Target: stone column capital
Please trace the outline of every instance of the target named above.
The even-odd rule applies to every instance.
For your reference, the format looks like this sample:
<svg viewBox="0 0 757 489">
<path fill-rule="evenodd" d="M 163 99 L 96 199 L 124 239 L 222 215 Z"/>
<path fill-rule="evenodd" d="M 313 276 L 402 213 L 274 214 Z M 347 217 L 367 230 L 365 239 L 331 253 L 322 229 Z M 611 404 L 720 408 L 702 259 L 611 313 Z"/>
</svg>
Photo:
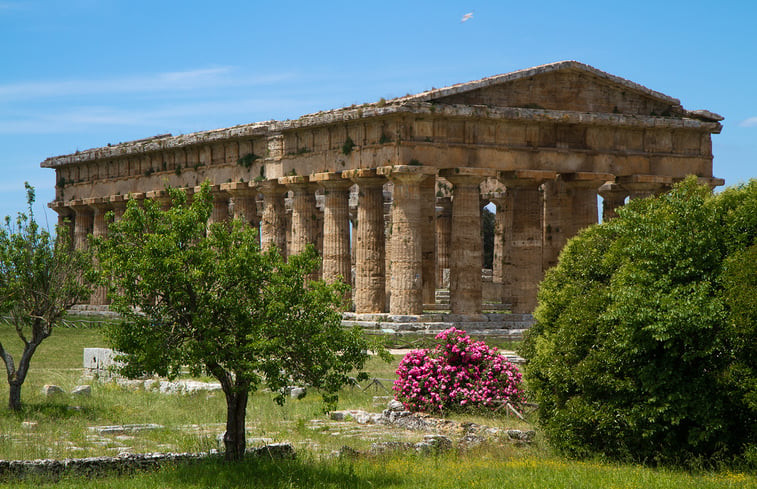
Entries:
<svg viewBox="0 0 757 489">
<path fill-rule="evenodd" d="M 588 172 L 573 172 L 571 173 L 561 173 L 557 175 L 557 180 L 575 187 L 586 188 L 597 188 L 607 182 L 612 182 L 615 180 L 615 176 L 610 173 Z"/>
<path fill-rule="evenodd" d="M 347 191 L 354 184 L 351 180 L 344 178 L 342 173 L 338 172 L 326 172 L 322 173 L 318 173 L 314 174 L 309 177 L 310 182 L 315 183 L 328 190 L 342 190 Z"/>
<path fill-rule="evenodd" d="M 343 177 L 347 178 L 362 187 L 382 186 L 387 182 L 387 178 L 384 176 L 379 174 L 376 169 L 355 169 L 342 172 Z"/>
<path fill-rule="evenodd" d="M 529 187 L 541 185 L 543 182 L 556 179 L 557 174 L 555 171 L 541 170 L 516 170 L 512 171 L 503 171 L 498 173 L 497 180 L 507 187 Z"/>
<path fill-rule="evenodd" d="M 464 167 L 462 168 L 451 168 L 440 170 L 439 174 L 444 178 L 454 185 L 479 185 L 483 180 L 496 176 L 496 171 L 490 169 L 476 168 L 470 168 Z"/>
<path fill-rule="evenodd" d="M 418 183 L 433 175 L 437 175 L 437 168 L 420 165 L 394 165 L 392 166 L 384 166 L 376 168 L 377 174 L 384 176 L 390 180 L 405 183 Z"/>
<path fill-rule="evenodd" d="M 48 207 L 62 217 L 68 217 L 73 215 L 74 213 L 73 209 L 61 201 L 54 201 L 49 203 L 48 202 Z"/>
<path fill-rule="evenodd" d="M 631 175 L 620 176 L 616 178 L 616 182 L 630 194 L 631 198 L 637 198 L 646 197 L 663 192 L 670 188 L 673 183 L 672 177 L 653 175 L 635 174 Z"/>
<path fill-rule="evenodd" d="M 259 191 L 258 186 L 253 182 L 228 182 L 220 185 L 220 190 L 227 193 L 233 197 L 236 196 L 241 196 L 245 197 L 258 195 Z"/>
<path fill-rule="evenodd" d="M 279 183 L 277 179 L 273 179 L 269 180 L 265 180 L 261 182 L 257 182 L 256 186 L 264 196 L 273 196 L 282 195 L 288 191 L 287 187 Z"/>
</svg>

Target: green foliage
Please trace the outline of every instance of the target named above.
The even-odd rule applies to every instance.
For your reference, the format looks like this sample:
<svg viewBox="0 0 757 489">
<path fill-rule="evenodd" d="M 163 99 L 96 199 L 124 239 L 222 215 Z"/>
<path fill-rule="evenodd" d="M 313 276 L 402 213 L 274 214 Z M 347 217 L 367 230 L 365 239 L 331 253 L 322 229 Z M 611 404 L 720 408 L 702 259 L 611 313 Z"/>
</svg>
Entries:
<svg viewBox="0 0 757 489">
<path fill-rule="evenodd" d="M 757 440 L 757 366 L 755 359 L 757 276 L 757 180 L 715 196 L 692 177 L 658 198 L 633 201 L 619 210 L 619 218 L 588 229 L 568 243 L 557 266 L 548 272 L 540 287 L 536 323 L 525 340 L 522 353 L 530 360 L 527 379 L 539 408 L 540 420 L 547 435 L 556 448 L 573 456 L 599 455 L 650 462 L 687 463 L 710 457 L 730 458 L 746 452 Z"/>
<path fill-rule="evenodd" d="M 169 189 L 174 206 L 163 212 L 157 203 L 145 200 L 143 207 L 131 200 L 122 219 L 111 225 L 108 239 L 99 241 L 99 260 L 111 284 L 112 308 L 128 319 L 109 330 L 113 346 L 126 354 L 124 374 L 131 376 L 153 373 L 174 378 L 186 365 L 195 375 L 204 372 L 218 379 L 226 395 L 229 408 L 227 436 L 235 429 L 241 429 L 241 446 L 230 447 L 227 438 L 227 457 L 231 449 L 244 451 L 244 410 L 249 392 L 264 384 L 275 393 L 290 385 L 307 385 L 321 390 L 325 401 L 334 404 L 339 387 L 351 381 L 350 370 L 362 368 L 367 358 L 368 343 L 359 329 L 345 330 L 340 325 L 345 285 L 306 280 L 320 266 L 317 254 L 312 246 L 300 255 L 289 256 L 286 263 L 276 249 L 261 252 L 255 230 L 239 220 L 228 223 L 207 224 L 212 208 L 212 200 L 207 182 L 188 205 L 182 191 Z M 239 422 L 239 415 L 243 424 L 230 426 L 231 421 Z"/>
<path fill-rule="evenodd" d="M 248 169 L 252 167 L 253 163 L 261 157 L 253 153 L 249 153 L 241 157 L 237 160 L 237 164 L 244 167 Z"/>
<path fill-rule="evenodd" d="M 355 144 L 353 140 L 348 136 L 342 146 L 342 151 L 344 155 L 349 155 L 352 151 L 355 146 Z"/>
<path fill-rule="evenodd" d="M 42 341 L 50 336 L 54 327 L 60 323 L 68 308 L 87 297 L 91 292 L 90 286 L 93 280 L 90 256 L 86 252 L 72 251 L 67 226 L 59 227 L 57 239 L 38 225 L 34 218 L 32 207 L 35 200 L 34 189 L 26 182 L 28 214 L 19 213 L 14 225 L 8 216 L 5 221 L 5 228 L 0 230 L 0 314 L 6 314 L 24 346 L 17 366 L 9 350 L 0 343 L 0 354 L 5 364 L 9 387 L 9 407 L 15 411 L 21 408 L 21 387 L 26 378 L 32 357 Z"/>
</svg>

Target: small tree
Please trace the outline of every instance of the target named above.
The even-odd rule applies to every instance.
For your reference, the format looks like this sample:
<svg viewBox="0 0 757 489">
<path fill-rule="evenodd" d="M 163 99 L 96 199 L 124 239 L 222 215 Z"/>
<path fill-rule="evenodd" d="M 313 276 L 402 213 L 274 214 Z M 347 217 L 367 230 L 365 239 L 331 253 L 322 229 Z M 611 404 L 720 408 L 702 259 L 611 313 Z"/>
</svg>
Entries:
<svg viewBox="0 0 757 489">
<path fill-rule="evenodd" d="M 248 395 L 263 383 L 278 394 L 277 401 L 284 402 L 283 388 L 294 383 L 305 384 L 322 390 L 325 401 L 333 404 L 340 387 L 352 380 L 348 375 L 353 369 L 361 369 L 367 358 L 368 343 L 359 329 L 342 329 L 339 307 L 343 302 L 345 285 L 306 280 L 320 262 L 312 246 L 299 256 L 290 256 L 286 263 L 275 248 L 261 253 L 256 231 L 241 221 L 207 224 L 211 211 L 210 188 L 205 184 L 189 205 L 182 191 L 169 189 L 174 206 L 163 212 L 157 203 L 146 200 L 142 206 L 131 200 L 122 219 L 110 226 L 108 240 L 99 240 L 99 261 L 111 284 L 112 308 L 125 316 L 125 321 L 114 326 L 109 333 L 113 346 L 124 354 L 123 373 L 128 376 L 155 373 L 174 378 L 184 366 L 196 374 L 204 371 L 219 380 L 227 401 L 227 419 L 224 440 L 227 460 L 239 460 L 245 452 L 245 419 Z"/>
<path fill-rule="evenodd" d="M 92 282 L 90 255 L 84 252 L 72 250 L 67 226 L 57 228 L 57 239 L 40 227 L 34 219 L 32 207 L 35 199 L 34 189 L 26 182 L 28 214 L 19 213 L 14 225 L 10 217 L 6 217 L 4 229 L 0 229 L 0 312 L 8 316 L 24 346 L 18 366 L 9 351 L 0 343 L 0 355 L 5 363 L 9 388 L 9 409 L 18 411 L 21 406 L 21 389 L 29 370 L 31 359 L 39 345 L 49 336 L 71 306 L 89 296 Z"/>
</svg>

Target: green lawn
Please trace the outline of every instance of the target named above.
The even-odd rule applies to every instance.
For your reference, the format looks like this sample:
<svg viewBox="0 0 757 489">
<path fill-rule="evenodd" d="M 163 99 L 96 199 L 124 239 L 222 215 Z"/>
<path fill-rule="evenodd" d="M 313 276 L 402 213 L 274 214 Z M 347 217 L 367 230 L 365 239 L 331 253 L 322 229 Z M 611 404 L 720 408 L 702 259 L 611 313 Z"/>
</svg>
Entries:
<svg viewBox="0 0 757 489">
<path fill-rule="evenodd" d="M 301 400 L 292 400 L 282 407 L 275 404 L 271 392 L 258 392 L 252 395 L 248 410 L 248 437 L 294 442 L 299 455 L 295 461 L 271 461 L 249 460 L 235 465 L 213 460 L 188 465 L 168 466 L 156 472 L 103 477 L 94 479 L 64 478 L 57 487 L 171 488 L 214 487 L 349 487 L 382 488 L 510 487 L 693 488 L 757 487 L 757 479 L 752 475 L 724 472 L 698 474 L 625 465 L 569 461 L 553 455 L 540 441 L 525 449 L 508 446 L 424 458 L 413 455 L 337 460 L 328 458 L 328 453 L 346 444 L 358 449 L 368 448 L 370 441 L 336 436 L 311 424 L 312 419 L 325 419 L 319 395 L 310 394 Z M 50 401 L 41 395 L 41 386 L 53 382 L 68 391 L 82 382 L 82 348 L 107 346 L 97 327 L 59 328 L 38 350 L 22 393 L 23 410 L 17 414 L 0 407 L 0 459 L 60 458 L 118 454 L 126 445 L 134 452 L 171 451 L 206 451 L 217 446 L 215 436 L 224 430 L 225 402 L 221 392 L 186 395 L 168 395 L 150 391 L 125 389 L 111 383 L 93 383 L 91 398 L 76 398 L 66 395 Z M 373 396 L 387 396 L 391 392 L 346 388 L 340 395 L 339 409 L 362 409 L 379 412 L 384 406 L 375 403 Z M 158 423 L 164 429 L 103 438 L 95 435 L 88 428 L 107 424 Z M 459 416 L 454 418 L 500 427 L 528 427 L 520 421 L 495 415 Z M 373 377 L 392 378 L 399 356 L 389 365 L 374 357 L 367 366 Z M 21 344 L 10 326 L 0 323 L 0 342 L 16 354 Z M 53 482 L 29 480 L 21 484 L 16 481 L 1 487 L 39 487 Z M 3 405 L 9 392 L 3 380 L 0 389 Z M 316 443 L 317 449 L 305 448 Z"/>
</svg>

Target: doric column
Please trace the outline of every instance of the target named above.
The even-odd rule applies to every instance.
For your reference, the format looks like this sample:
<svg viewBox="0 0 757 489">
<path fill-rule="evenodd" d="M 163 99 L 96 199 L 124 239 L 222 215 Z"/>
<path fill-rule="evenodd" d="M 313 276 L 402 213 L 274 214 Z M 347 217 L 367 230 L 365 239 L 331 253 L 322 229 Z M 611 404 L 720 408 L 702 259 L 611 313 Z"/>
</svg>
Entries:
<svg viewBox="0 0 757 489">
<path fill-rule="evenodd" d="M 261 247 L 264 252 L 275 246 L 284 257 L 287 253 L 286 244 L 286 220 L 284 200 L 287 190 L 285 186 L 281 185 L 275 180 L 266 180 L 260 184 L 260 190 L 263 195 L 263 199 L 264 207 L 261 222 Z"/>
<path fill-rule="evenodd" d="M 452 314 L 480 314 L 482 302 L 482 280 L 481 276 L 483 247 L 481 237 L 481 210 L 479 185 L 485 178 L 494 176 L 494 172 L 488 169 L 468 168 L 442 169 L 442 174 L 453 186 L 451 229 L 450 262 L 450 302 Z"/>
<path fill-rule="evenodd" d="M 396 315 L 422 315 L 423 300 L 422 289 L 422 255 L 421 230 L 422 220 L 420 196 L 420 185 L 428 176 L 436 173 L 436 169 L 423 166 L 398 165 L 378 168 L 376 172 L 387 177 L 394 183 L 392 213 L 391 264 L 391 292 L 390 313 Z"/>
<path fill-rule="evenodd" d="M 448 280 L 444 281 L 445 269 L 447 274 L 449 273 L 451 227 L 452 207 L 452 201 L 450 197 L 443 197 L 436 199 L 437 212 L 436 221 L 436 248 L 437 264 L 436 275 L 437 287 L 444 288 L 449 286 Z"/>
<path fill-rule="evenodd" d="M 232 202 L 233 214 L 233 218 L 242 220 L 253 227 L 257 228 L 260 221 L 257 212 L 256 200 L 258 192 L 255 182 L 232 182 L 220 184 L 220 189 L 230 195 Z"/>
<path fill-rule="evenodd" d="M 73 238 L 75 250 L 84 250 L 88 248 L 87 236 L 92 232 L 94 224 L 94 213 L 91 207 L 90 207 L 81 200 L 75 200 L 68 204 L 75 213 L 74 228 L 74 234 Z"/>
<path fill-rule="evenodd" d="M 628 191 L 616 183 L 608 181 L 599 187 L 598 194 L 603 198 L 602 213 L 602 221 L 605 222 L 617 216 L 616 209 L 624 205 L 626 197 L 628 196 Z"/>
<path fill-rule="evenodd" d="M 340 173 L 316 173 L 309 178 L 319 184 L 324 190 L 324 199 L 323 214 L 324 218 L 323 231 L 323 253 L 322 278 L 328 282 L 333 282 L 341 278 L 346 284 L 351 285 L 351 259 L 350 246 L 349 195 L 352 182 L 344 179 Z"/>
<path fill-rule="evenodd" d="M 673 183 L 672 177 L 654 175 L 650 175 L 634 174 L 636 175 L 618 176 L 616 182 L 629 193 L 629 199 L 639 199 L 654 196 L 669 190 Z"/>
<path fill-rule="evenodd" d="M 391 271 L 392 273 L 391 258 L 392 220 L 393 190 L 393 183 L 386 185 L 382 193 L 385 229 L 384 233 L 385 237 L 385 269 L 386 273 L 385 288 L 385 295 L 388 309 L 391 302 Z"/>
<path fill-rule="evenodd" d="M 603 184 L 615 178 L 612 174 L 587 172 L 559 174 L 556 179 L 544 183 L 544 230 L 543 255 L 543 271 L 556 265 L 560 252 L 568 240 L 577 234 L 582 229 L 597 223 L 597 190 Z"/>
<path fill-rule="evenodd" d="M 556 173 L 552 171 L 528 170 L 500 172 L 498 178 L 506 187 L 506 213 L 511 214 L 504 219 L 511 220 L 512 224 L 505 232 L 505 239 L 503 273 L 503 302 L 509 302 L 512 306 L 512 311 L 516 313 L 532 313 L 536 305 L 537 287 L 543 276 L 542 263 L 543 219 L 543 200 L 540 186 L 545 181 L 555 179 Z"/>
<path fill-rule="evenodd" d="M 92 234 L 94 238 L 105 237 L 107 233 L 107 225 L 105 215 L 110 208 L 109 201 L 103 198 L 90 198 L 84 200 L 84 203 L 89 206 L 93 214 L 93 221 Z M 107 287 L 101 286 L 94 289 L 90 298 L 89 303 L 95 305 L 105 305 L 108 303 L 106 298 L 107 292 Z"/>
<path fill-rule="evenodd" d="M 435 304 L 436 278 L 436 228 L 436 176 L 432 175 L 421 182 L 420 187 L 421 209 L 421 238 L 422 254 L 423 304 Z"/>
<path fill-rule="evenodd" d="M 291 225 L 292 241 L 292 246 L 289 255 L 303 253 L 307 244 L 316 244 L 316 238 L 318 219 L 315 196 L 315 185 L 310 183 L 307 177 L 299 176 L 281 177 L 278 182 L 286 186 L 293 192 L 292 201 L 292 221 Z"/>
<path fill-rule="evenodd" d="M 506 200 L 504 192 L 495 192 L 490 195 L 490 202 L 494 204 L 496 208 L 494 228 L 494 234 L 492 272 L 492 282 L 498 284 L 503 284 L 503 268 L 505 237 L 505 231 L 508 226 L 506 208 Z"/>
<path fill-rule="evenodd" d="M 386 181 L 385 177 L 378 176 L 375 170 L 348 170 L 343 174 L 359 185 L 357 213 L 357 220 L 358 226 L 353 231 L 353 238 L 355 245 L 355 282 L 354 293 L 355 313 L 381 313 L 386 311 L 385 239 L 383 185 Z"/>
</svg>

